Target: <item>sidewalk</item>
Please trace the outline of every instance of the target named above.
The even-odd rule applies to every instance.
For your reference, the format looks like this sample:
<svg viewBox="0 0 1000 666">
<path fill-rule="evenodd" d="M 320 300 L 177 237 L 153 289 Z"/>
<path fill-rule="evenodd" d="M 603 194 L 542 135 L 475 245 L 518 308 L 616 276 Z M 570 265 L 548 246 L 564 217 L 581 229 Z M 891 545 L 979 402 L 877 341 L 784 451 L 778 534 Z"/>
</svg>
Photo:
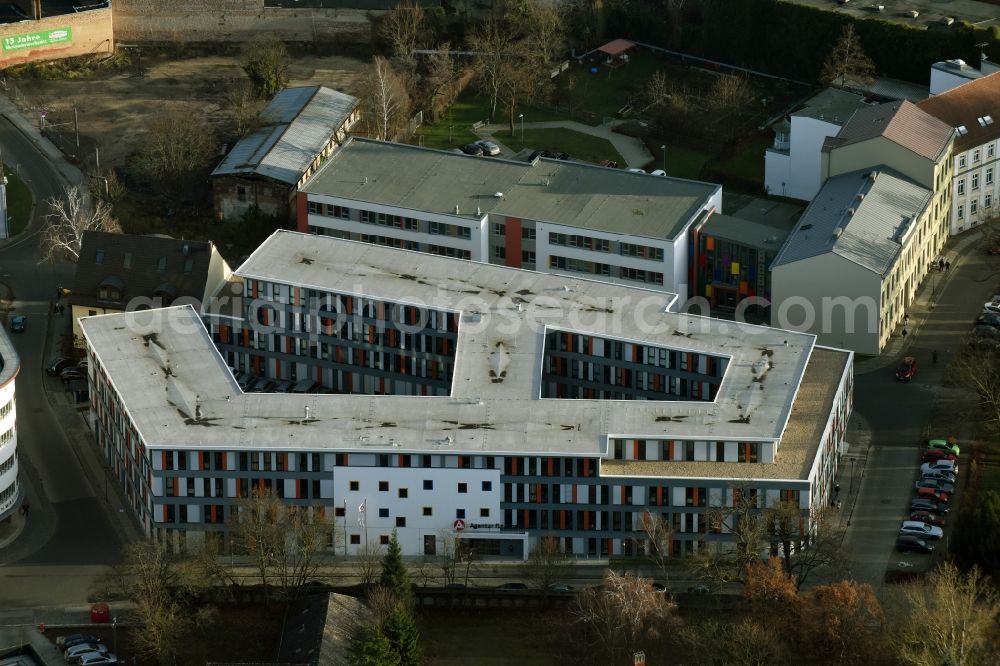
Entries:
<svg viewBox="0 0 1000 666">
<path fill-rule="evenodd" d="M 953 278 L 956 268 L 962 264 L 965 252 L 968 248 L 982 239 L 981 230 L 976 229 L 948 242 L 942 253 L 951 263 L 951 270 L 943 272 L 935 270 L 930 273 L 918 290 L 915 298 L 907 312 L 911 316 L 905 328 L 909 334 L 905 337 L 900 334 L 902 327 L 890 337 L 889 341 L 879 356 L 854 362 L 854 371 L 856 375 L 869 373 L 895 365 L 911 346 L 922 325 L 936 306 L 938 297 Z"/>
<path fill-rule="evenodd" d="M 617 119 L 595 127 L 575 121 L 567 120 L 523 123 L 524 129 L 549 129 L 558 128 L 570 130 L 604 139 L 611 142 L 625 161 L 625 166 L 641 168 L 654 159 L 642 141 L 636 138 L 616 133 L 612 129 L 627 121 Z M 490 124 L 482 127 L 476 133 L 495 142 L 500 143 L 495 137 L 495 133 L 508 130 L 509 126 L 505 124 Z M 515 154 L 519 152 L 508 148 L 508 152 Z M 558 149 L 558 146 L 547 146 L 548 149 Z M 518 124 L 517 129 L 522 125 Z"/>
<path fill-rule="evenodd" d="M 24 136 L 29 139 L 68 183 L 82 187 L 87 192 L 85 177 L 82 172 L 76 167 L 68 163 L 62 152 L 48 139 L 43 136 L 37 126 L 23 116 L 18 108 L 6 95 L 0 94 L 0 115 L 6 116 Z"/>
</svg>

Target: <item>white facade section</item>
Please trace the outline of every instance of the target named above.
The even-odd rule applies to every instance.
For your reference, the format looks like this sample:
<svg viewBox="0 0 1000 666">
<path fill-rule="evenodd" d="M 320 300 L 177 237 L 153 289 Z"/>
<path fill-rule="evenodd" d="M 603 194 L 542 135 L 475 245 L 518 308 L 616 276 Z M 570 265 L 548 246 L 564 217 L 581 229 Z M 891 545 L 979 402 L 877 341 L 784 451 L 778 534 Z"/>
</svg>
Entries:
<svg viewBox="0 0 1000 666">
<path fill-rule="evenodd" d="M 333 475 L 333 505 L 344 508 L 344 528 L 347 533 L 347 554 L 356 554 L 364 549 L 366 539 L 377 544 L 395 530 L 403 552 L 408 555 L 424 554 L 428 538 L 433 538 L 439 554 L 444 545 L 441 541 L 454 531 L 456 520 L 464 520 L 465 527 L 471 531 L 473 524 L 503 524 L 501 501 L 503 496 L 499 469 L 370 467 L 346 466 L 335 468 Z"/>
<path fill-rule="evenodd" d="M 954 154 L 954 168 L 951 225 L 950 231 L 952 235 L 968 230 L 998 215 L 1000 191 L 1000 139 L 991 141 Z M 995 122 L 1000 122 L 1000 113 L 998 113 Z M 998 111 L 1000 111 L 1000 100 L 998 100 Z"/>
<path fill-rule="evenodd" d="M 786 142 L 780 142 L 781 136 L 776 136 L 775 147 L 768 148 L 765 153 L 765 189 L 769 194 L 809 201 L 813 199 L 822 185 L 821 166 L 821 149 L 826 138 L 836 136 L 846 118 L 841 118 L 836 121 L 793 115 L 790 120 L 791 126 Z M 787 143 L 788 148 L 783 150 L 778 147 L 778 143 Z"/>
<path fill-rule="evenodd" d="M 15 378 L 19 370 L 19 360 L 5 332 L 0 329 L 0 520 L 6 518 L 20 506 L 22 494 L 18 481 L 17 437 L 16 420 Z"/>
</svg>

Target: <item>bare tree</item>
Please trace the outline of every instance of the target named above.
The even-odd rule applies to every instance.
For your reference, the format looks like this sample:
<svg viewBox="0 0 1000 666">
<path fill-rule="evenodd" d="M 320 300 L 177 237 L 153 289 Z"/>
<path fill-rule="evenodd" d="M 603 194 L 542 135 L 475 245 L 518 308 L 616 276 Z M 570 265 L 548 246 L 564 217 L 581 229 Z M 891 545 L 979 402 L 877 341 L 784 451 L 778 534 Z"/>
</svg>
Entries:
<svg viewBox="0 0 1000 666">
<path fill-rule="evenodd" d="M 489 120 L 494 121 L 506 79 L 510 70 L 509 62 L 514 46 L 510 35 L 505 26 L 498 19 L 488 18 L 470 38 L 470 48 L 476 52 L 475 65 L 478 84 L 487 97 L 490 111 Z"/>
<path fill-rule="evenodd" d="M 405 67 L 412 70 L 414 61 L 413 51 L 419 47 L 424 33 L 424 22 L 425 18 L 423 7 L 415 2 L 402 2 L 382 17 L 378 31 L 380 36 L 391 45 L 394 58 Z"/>
<path fill-rule="evenodd" d="M 602 650 L 607 657 L 606 663 L 614 663 L 623 654 L 632 654 L 638 646 L 640 639 L 657 631 L 660 624 L 669 618 L 675 607 L 666 594 L 658 592 L 652 587 L 652 581 L 630 574 L 618 574 L 612 571 L 607 571 L 601 588 L 585 590 L 578 595 L 571 611 L 578 622 L 584 625 L 591 647 Z"/>
<path fill-rule="evenodd" d="M 756 489 L 742 484 L 735 484 L 730 487 L 731 504 L 708 507 L 704 516 L 708 532 L 720 535 L 718 539 L 706 539 L 694 557 L 685 557 L 684 561 L 690 573 L 713 589 L 732 582 L 745 582 L 748 568 L 759 561 L 765 545 L 766 526 L 760 505 L 762 499 Z M 729 535 L 732 539 L 722 540 L 721 535 Z"/>
<path fill-rule="evenodd" d="M 642 513 L 642 531 L 646 538 L 645 550 L 647 555 L 656 565 L 663 576 L 667 578 L 667 564 L 670 558 L 671 544 L 674 534 L 672 527 L 668 519 L 663 514 L 655 514 L 648 510 Z"/>
<path fill-rule="evenodd" d="M 842 32 L 823 65 L 820 77 L 820 81 L 825 85 L 831 85 L 844 86 L 849 80 L 867 84 L 874 80 L 875 68 L 873 61 L 864 53 L 859 38 L 855 32 L 853 23 L 846 23 L 843 28 Z"/>
<path fill-rule="evenodd" d="M 106 201 L 100 200 L 94 201 L 92 206 L 88 206 L 83 194 L 77 186 L 70 186 L 65 189 L 62 198 L 50 198 L 46 203 L 50 211 L 46 217 L 46 225 L 42 231 L 39 247 L 41 262 L 65 259 L 74 262 L 78 260 L 84 233 L 88 231 L 96 231 L 112 233 L 122 233 L 121 226 L 113 216 L 111 208 Z"/>
<path fill-rule="evenodd" d="M 644 92 L 647 104 L 646 109 L 654 107 L 665 105 L 669 99 L 671 95 L 670 85 L 666 76 L 663 71 L 659 70 L 646 82 Z"/>
<path fill-rule="evenodd" d="M 378 578 L 380 573 L 382 553 L 380 545 L 373 541 L 368 541 L 362 549 L 359 549 L 356 560 L 356 571 L 362 585 L 367 587 L 372 585 Z"/>
<path fill-rule="evenodd" d="M 267 489 L 255 486 L 248 497 L 239 499 L 230 526 L 231 535 L 239 551 L 251 557 L 264 589 L 265 600 L 268 598 L 268 585 L 275 570 L 276 560 L 284 535 L 280 523 L 282 510 L 281 501 Z"/>
<path fill-rule="evenodd" d="M 145 177 L 165 184 L 179 193 L 188 185 L 196 180 L 212 166 L 212 161 L 216 154 L 216 143 L 213 129 L 201 114 L 175 112 L 156 117 L 150 124 L 149 132 L 136 155 L 136 165 Z"/>
<path fill-rule="evenodd" d="M 780 549 L 785 571 L 794 581 L 798 590 L 816 570 L 838 562 L 845 530 L 836 511 L 826 507 L 805 512 L 794 501 L 782 501 L 765 511 L 765 521 L 771 537 L 773 555 Z"/>
<path fill-rule="evenodd" d="M 363 101 L 365 112 L 362 117 L 368 128 L 369 135 L 375 138 L 388 141 L 393 140 L 404 126 L 409 115 L 410 101 L 404 81 L 392 68 L 385 58 L 376 55 L 363 83 Z"/>
<path fill-rule="evenodd" d="M 987 412 L 987 422 L 995 426 L 1000 425 L 1000 350 L 995 349 L 993 345 L 982 345 L 978 340 L 972 339 L 970 343 L 971 348 L 962 353 L 956 354 L 951 362 L 948 370 L 950 382 L 960 387 L 975 391 L 979 396 L 980 404 Z"/>
<path fill-rule="evenodd" d="M 895 608 L 895 616 L 887 626 L 896 628 L 894 638 L 897 655 L 903 663 L 919 666 L 934 666 L 946 664 L 974 666 L 996 662 L 997 619 L 1000 615 L 1000 598 L 993 584 L 976 568 L 964 573 L 951 563 L 945 563 L 930 575 L 926 581 L 910 584 L 905 588 L 901 602 Z"/>
<path fill-rule="evenodd" d="M 564 577 L 568 569 L 568 565 L 565 554 L 561 551 L 558 537 L 542 537 L 534 547 L 530 549 L 527 561 L 523 565 L 526 578 L 542 590 L 547 589 L 560 579 Z"/>
<path fill-rule="evenodd" d="M 708 103 L 710 107 L 718 111 L 737 112 L 754 99 L 754 91 L 747 77 L 742 75 L 736 75 L 720 74 L 715 80 L 708 93 Z"/>
<path fill-rule="evenodd" d="M 242 138 L 249 134 L 258 123 L 259 114 L 263 107 L 263 103 L 258 96 L 252 83 L 246 79 L 234 79 L 226 83 L 224 103 L 224 109 L 230 114 L 233 134 L 237 139 Z"/>
<path fill-rule="evenodd" d="M 681 641 L 698 654 L 699 663 L 714 666 L 769 666 L 773 664 L 789 663 L 788 655 L 783 642 L 781 632 L 774 627 L 772 623 L 762 622 L 757 618 L 752 617 L 734 621 L 725 621 L 714 619 L 695 620 L 683 627 L 678 634 Z"/>
<path fill-rule="evenodd" d="M 329 549 L 334 549 L 337 541 L 336 522 L 328 522 L 322 507 L 286 506 L 280 524 L 282 535 L 275 557 L 275 564 L 278 580 L 287 598 L 296 598 L 301 589 L 318 575 L 322 564 L 321 555 Z"/>
<path fill-rule="evenodd" d="M 437 122 L 438 110 L 449 107 L 454 101 L 456 94 L 455 82 L 457 77 L 457 72 L 454 57 L 447 42 L 439 45 L 435 53 L 429 56 L 425 73 L 421 80 L 421 87 L 425 101 L 424 105 L 431 113 L 432 121 Z"/>
</svg>

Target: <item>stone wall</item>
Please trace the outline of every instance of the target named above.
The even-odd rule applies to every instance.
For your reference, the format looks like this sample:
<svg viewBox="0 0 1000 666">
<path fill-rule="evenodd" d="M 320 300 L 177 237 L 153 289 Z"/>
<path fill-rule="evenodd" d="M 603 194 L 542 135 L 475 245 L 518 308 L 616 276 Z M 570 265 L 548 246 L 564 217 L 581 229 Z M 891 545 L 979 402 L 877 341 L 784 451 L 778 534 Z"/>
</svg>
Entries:
<svg viewBox="0 0 1000 666">
<path fill-rule="evenodd" d="M 0 24 L 0 69 L 13 65 L 34 61 L 48 60 L 99 53 L 112 53 L 114 39 L 112 13 L 110 7 L 44 18 L 36 21 L 23 21 L 16 23 Z M 39 40 L 28 37 L 40 33 L 49 34 L 53 42 L 48 44 L 40 43 L 35 47 L 30 44 Z"/>
<path fill-rule="evenodd" d="M 247 40 L 258 34 L 267 34 L 288 42 L 337 42 L 351 44 L 370 43 L 372 36 L 370 12 L 352 9 L 292 8 L 265 8 L 263 0 L 145 0 L 114 0 L 116 40 L 124 42 L 239 42 Z"/>
</svg>

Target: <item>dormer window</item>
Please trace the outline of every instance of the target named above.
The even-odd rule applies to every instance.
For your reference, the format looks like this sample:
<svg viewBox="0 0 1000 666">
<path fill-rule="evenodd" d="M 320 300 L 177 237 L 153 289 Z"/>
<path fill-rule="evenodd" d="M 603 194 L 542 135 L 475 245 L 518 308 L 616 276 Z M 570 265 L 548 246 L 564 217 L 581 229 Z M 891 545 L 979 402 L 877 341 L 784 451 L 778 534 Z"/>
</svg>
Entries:
<svg viewBox="0 0 1000 666">
<path fill-rule="evenodd" d="M 167 259 L 165 256 L 160 256 L 157 262 L 157 266 L 156 270 L 161 273 L 166 271 Z"/>
<path fill-rule="evenodd" d="M 117 301 L 122 300 L 124 291 L 124 283 L 118 276 L 107 276 L 100 284 L 98 288 L 98 296 L 100 300 Z"/>
<path fill-rule="evenodd" d="M 97 265 L 103 265 L 105 256 L 105 250 L 101 249 L 97 249 L 95 253 L 94 262 Z"/>
</svg>

